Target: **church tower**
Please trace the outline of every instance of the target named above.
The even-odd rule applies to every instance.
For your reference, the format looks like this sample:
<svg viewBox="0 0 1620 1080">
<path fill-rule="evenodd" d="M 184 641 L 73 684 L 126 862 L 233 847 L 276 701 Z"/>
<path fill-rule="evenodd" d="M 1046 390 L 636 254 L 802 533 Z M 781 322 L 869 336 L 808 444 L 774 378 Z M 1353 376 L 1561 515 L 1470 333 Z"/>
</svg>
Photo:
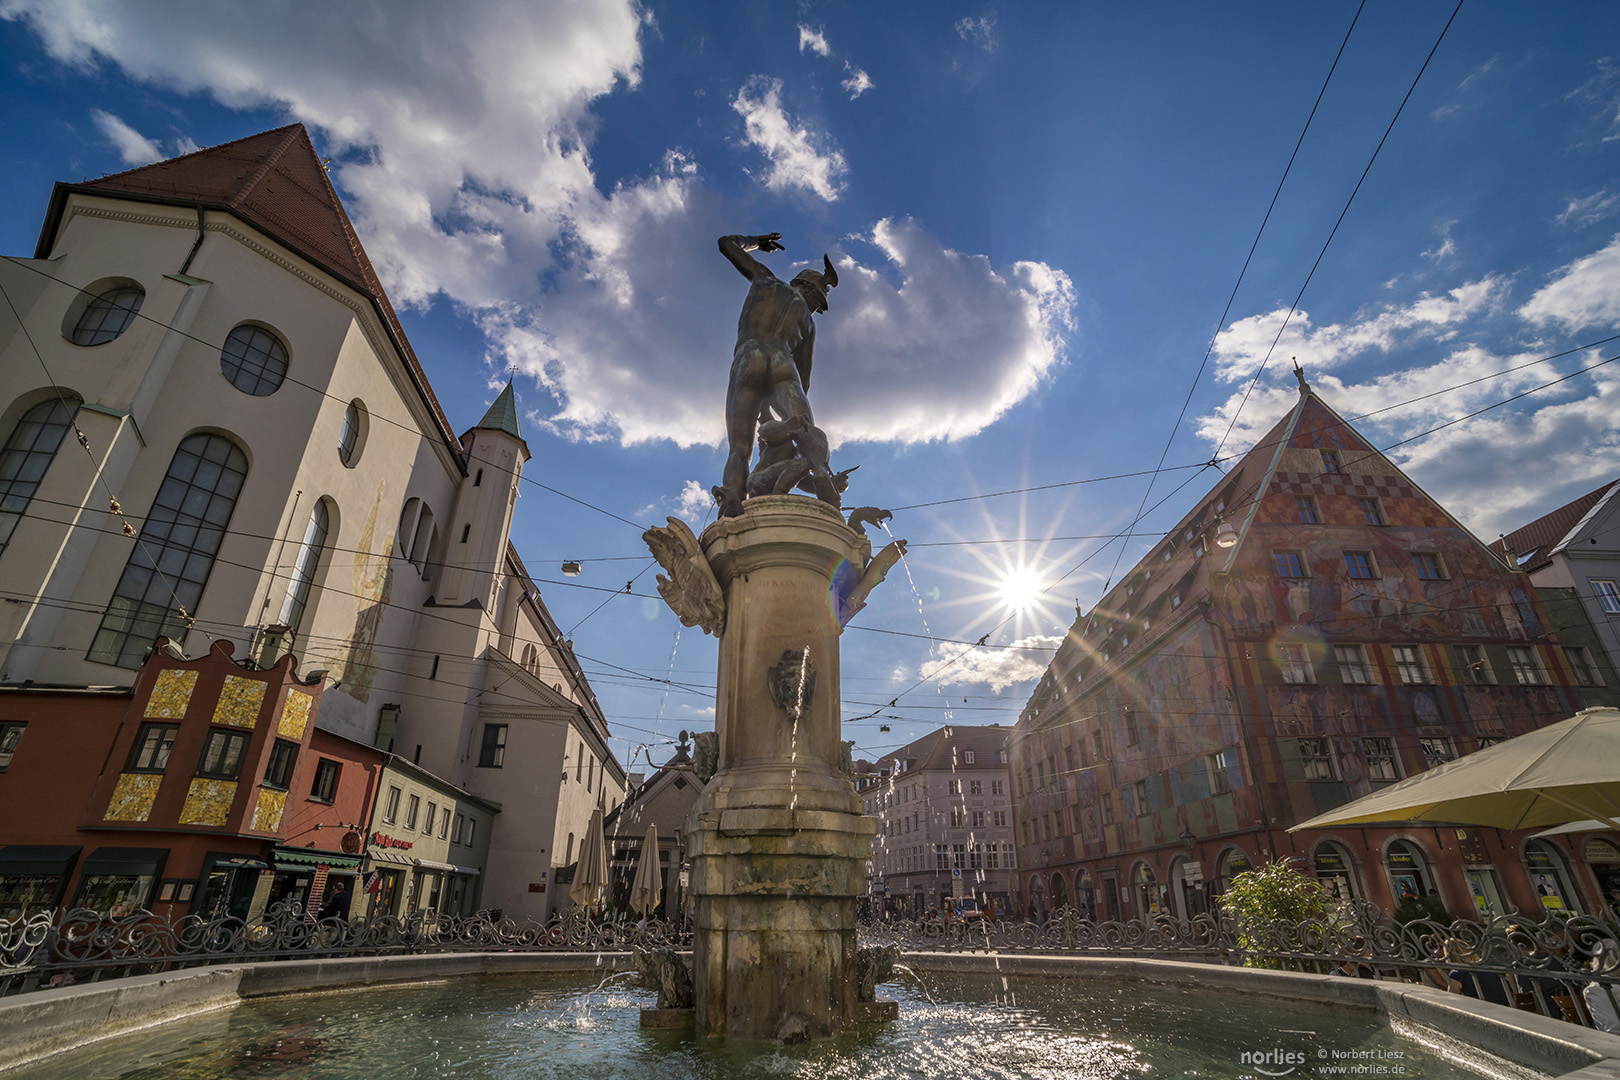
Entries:
<svg viewBox="0 0 1620 1080">
<path fill-rule="evenodd" d="M 532 455 L 519 430 L 513 385 L 510 380 L 480 422 L 460 437 L 467 459 L 467 477 L 462 481 L 455 502 L 445 549 L 442 585 L 434 601 L 441 606 L 475 606 L 492 613 L 523 468 Z"/>
</svg>

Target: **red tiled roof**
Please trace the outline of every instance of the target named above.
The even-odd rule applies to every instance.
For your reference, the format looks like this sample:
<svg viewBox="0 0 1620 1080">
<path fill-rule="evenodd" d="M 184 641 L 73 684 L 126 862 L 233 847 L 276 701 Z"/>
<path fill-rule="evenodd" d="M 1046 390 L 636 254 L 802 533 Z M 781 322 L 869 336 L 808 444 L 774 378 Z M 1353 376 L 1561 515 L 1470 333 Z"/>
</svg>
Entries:
<svg viewBox="0 0 1620 1080">
<path fill-rule="evenodd" d="M 1505 557 L 1512 566 L 1518 558 L 1531 555 L 1520 568 L 1528 572 L 1547 564 L 1550 560 L 1547 556 L 1548 551 L 1569 533 L 1601 499 L 1616 481 L 1610 481 L 1591 492 L 1539 518 L 1493 542 L 1488 546 L 1495 552 Z"/>
<path fill-rule="evenodd" d="M 35 257 L 48 258 L 68 195 L 75 193 L 122 196 L 175 205 L 198 206 L 230 213 L 370 297 L 391 334 L 407 368 L 451 446 L 460 447 L 303 124 L 293 124 L 175 158 L 74 185 L 57 184 Z"/>
</svg>

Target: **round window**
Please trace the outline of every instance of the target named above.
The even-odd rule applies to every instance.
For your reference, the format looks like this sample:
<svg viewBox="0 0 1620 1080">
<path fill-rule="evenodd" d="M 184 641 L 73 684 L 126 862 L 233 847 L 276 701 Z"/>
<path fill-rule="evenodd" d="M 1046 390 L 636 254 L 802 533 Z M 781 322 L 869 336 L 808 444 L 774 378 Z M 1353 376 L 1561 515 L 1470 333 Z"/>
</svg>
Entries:
<svg viewBox="0 0 1620 1080">
<path fill-rule="evenodd" d="M 284 380 L 288 363 L 286 348 L 273 333 L 259 326 L 244 324 L 232 330 L 221 353 L 221 371 L 237 389 L 254 396 L 266 396 L 276 391 Z"/>
<path fill-rule="evenodd" d="M 92 294 L 73 320 L 72 330 L 67 335 L 74 345 L 93 346 L 112 341 L 123 333 L 134 320 L 144 300 L 144 289 L 132 283 L 124 283 Z"/>
<path fill-rule="evenodd" d="M 341 428 L 338 450 L 341 462 L 348 467 L 354 467 L 364 445 L 367 428 L 367 413 L 362 403 L 356 398 L 350 402 L 346 408 Z"/>
</svg>

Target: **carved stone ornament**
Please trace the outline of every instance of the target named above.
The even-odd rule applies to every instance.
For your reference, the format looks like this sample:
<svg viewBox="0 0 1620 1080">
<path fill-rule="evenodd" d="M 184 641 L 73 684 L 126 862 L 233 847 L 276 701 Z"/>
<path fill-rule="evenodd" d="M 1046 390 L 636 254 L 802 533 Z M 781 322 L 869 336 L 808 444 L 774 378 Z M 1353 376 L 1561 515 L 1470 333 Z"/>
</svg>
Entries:
<svg viewBox="0 0 1620 1080">
<path fill-rule="evenodd" d="M 657 575 L 658 592 L 685 627 L 698 626 L 710 635 L 719 636 L 725 624 L 725 596 L 696 538 L 684 521 L 669 516 L 667 527 L 652 527 L 642 535 L 654 558 L 671 576 Z"/>
<path fill-rule="evenodd" d="M 806 650 L 784 650 L 780 662 L 769 670 L 769 688 L 773 702 L 783 711 L 791 722 L 796 723 L 808 713 L 814 694 L 816 671 Z"/>
</svg>

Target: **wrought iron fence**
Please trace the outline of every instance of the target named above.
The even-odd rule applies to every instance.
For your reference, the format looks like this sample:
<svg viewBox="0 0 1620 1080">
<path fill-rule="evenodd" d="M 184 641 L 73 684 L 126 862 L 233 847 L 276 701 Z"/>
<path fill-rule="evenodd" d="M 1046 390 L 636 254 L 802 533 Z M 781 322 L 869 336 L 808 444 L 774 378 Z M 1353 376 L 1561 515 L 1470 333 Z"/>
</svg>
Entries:
<svg viewBox="0 0 1620 1080">
<path fill-rule="evenodd" d="M 1552 911 L 1539 918 L 1507 914 L 1484 922 L 1416 920 L 1399 924 L 1374 904 L 1347 904 L 1328 917 L 1297 922 L 1240 921 L 1229 914 L 1122 921 L 1093 921 L 1065 908 L 1043 922 L 931 917 L 913 920 L 878 920 L 861 928 L 863 943 L 898 945 L 902 951 L 972 951 L 1113 956 L 1191 961 L 1420 983 L 1612 1031 L 1619 1029 L 1620 935 L 1612 921 Z"/>
<path fill-rule="evenodd" d="M 420 911 L 404 917 L 314 919 L 293 902 L 274 907 L 259 919 L 189 916 L 173 921 L 143 910 L 115 917 L 82 908 L 55 917 L 45 914 L 0 921 L 0 994 L 206 965 L 276 960 L 423 953 L 517 951 L 610 951 L 637 948 L 685 947 L 690 937 L 662 919 L 638 922 L 590 920 L 581 910 L 545 923 L 484 913 L 465 918 Z"/>
<path fill-rule="evenodd" d="M 1620 1008 L 1620 934 L 1613 923 L 1589 916 L 1552 912 L 1537 919 L 1512 914 L 1484 922 L 1416 920 L 1399 924 L 1371 904 L 1354 904 L 1326 918 L 1295 923 L 1241 922 L 1229 915 L 1094 922 L 1067 908 L 1043 922 L 947 919 L 883 920 L 860 927 L 861 945 L 896 945 L 903 951 L 971 951 L 1157 958 L 1426 983 L 1584 1024 L 1616 1030 Z M 289 959 L 459 952 L 602 951 L 690 947 L 690 932 L 668 921 L 596 921 L 579 911 L 544 923 L 484 913 L 463 918 L 420 912 L 404 917 L 316 920 L 291 903 L 277 906 L 258 919 L 188 916 L 172 921 L 143 910 L 117 917 L 87 910 L 0 920 L 0 994 L 206 965 Z"/>
</svg>

